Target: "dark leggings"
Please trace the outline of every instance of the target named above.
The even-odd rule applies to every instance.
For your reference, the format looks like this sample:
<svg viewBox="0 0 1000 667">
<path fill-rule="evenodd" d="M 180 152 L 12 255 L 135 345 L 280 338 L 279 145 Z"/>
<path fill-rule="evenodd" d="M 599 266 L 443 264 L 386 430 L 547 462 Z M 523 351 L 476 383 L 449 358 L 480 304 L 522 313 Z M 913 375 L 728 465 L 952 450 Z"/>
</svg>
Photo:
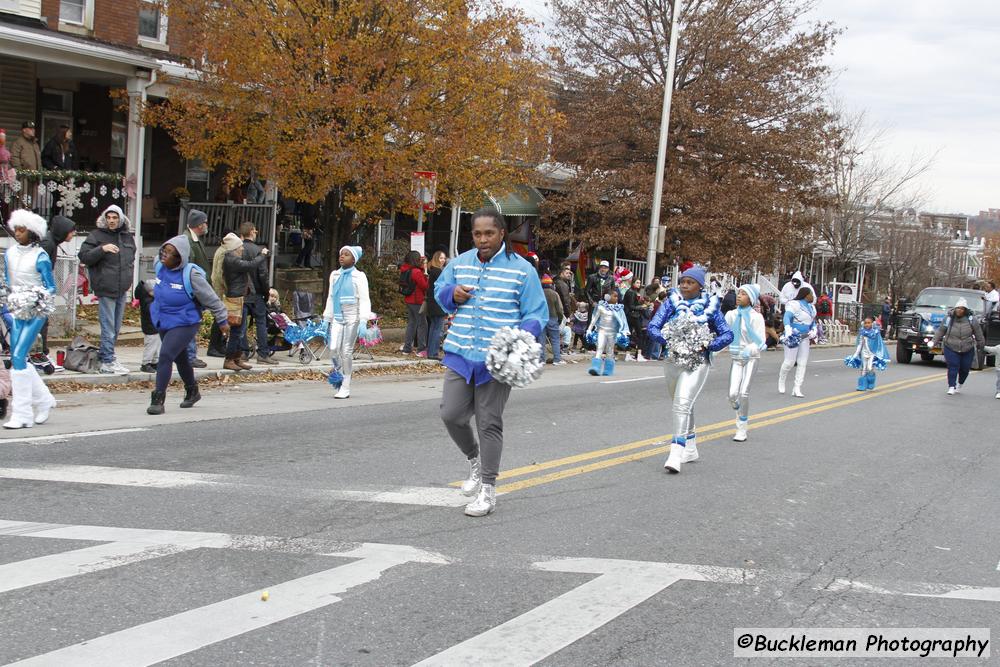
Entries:
<svg viewBox="0 0 1000 667">
<path fill-rule="evenodd" d="M 172 366 L 176 364 L 178 372 L 185 385 L 192 385 L 196 382 L 193 369 L 187 354 L 187 347 L 197 332 L 200 325 L 195 324 L 166 330 L 160 330 L 161 348 L 157 365 L 156 382 L 156 391 L 165 392 L 172 376 Z"/>
</svg>

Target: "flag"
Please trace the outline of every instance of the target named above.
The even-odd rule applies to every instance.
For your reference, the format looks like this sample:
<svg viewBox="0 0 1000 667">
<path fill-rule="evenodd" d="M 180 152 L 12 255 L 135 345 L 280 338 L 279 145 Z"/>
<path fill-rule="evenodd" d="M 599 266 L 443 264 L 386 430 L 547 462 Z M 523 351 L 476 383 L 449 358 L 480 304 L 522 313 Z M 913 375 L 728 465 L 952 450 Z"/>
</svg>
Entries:
<svg viewBox="0 0 1000 667">
<path fill-rule="evenodd" d="M 585 288 L 587 276 L 587 271 L 589 267 L 589 259 L 582 245 L 577 250 L 578 255 L 575 274 L 575 280 L 577 288 L 581 290 Z"/>
</svg>

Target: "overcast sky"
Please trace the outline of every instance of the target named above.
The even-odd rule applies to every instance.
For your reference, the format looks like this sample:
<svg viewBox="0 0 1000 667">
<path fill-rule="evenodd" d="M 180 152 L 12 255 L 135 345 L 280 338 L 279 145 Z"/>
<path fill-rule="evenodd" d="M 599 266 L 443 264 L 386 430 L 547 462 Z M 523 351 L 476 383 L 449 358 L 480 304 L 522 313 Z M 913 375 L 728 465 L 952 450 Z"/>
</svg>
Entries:
<svg viewBox="0 0 1000 667">
<path fill-rule="evenodd" d="M 924 208 L 941 212 L 978 213 L 979 209 L 1000 208 L 1000 0 L 817 0 L 816 19 L 833 21 L 844 30 L 829 63 L 838 71 L 832 92 L 848 112 L 865 111 L 870 124 L 886 129 L 885 151 L 903 161 L 913 154 L 937 155 L 936 162 L 921 185 L 928 198 Z M 509 0 L 540 21 L 552 23 L 544 0 Z"/>
</svg>

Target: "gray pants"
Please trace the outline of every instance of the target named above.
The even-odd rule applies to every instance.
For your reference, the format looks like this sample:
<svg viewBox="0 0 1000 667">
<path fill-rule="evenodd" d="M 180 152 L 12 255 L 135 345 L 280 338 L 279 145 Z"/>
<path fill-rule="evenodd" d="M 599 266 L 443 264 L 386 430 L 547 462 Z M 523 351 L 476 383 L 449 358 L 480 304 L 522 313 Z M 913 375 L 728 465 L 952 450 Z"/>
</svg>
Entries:
<svg viewBox="0 0 1000 667">
<path fill-rule="evenodd" d="M 142 359 L 142 364 L 157 364 L 161 346 L 161 340 L 159 334 L 144 334 L 144 343 Z"/>
<path fill-rule="evenodd" d="M 480 455 L 483 484 L 495 485 L 499 469 L 503 443 L 503 412 L 511 390 L 511 386 L 492 380 L 485 384 L 477 386 L 466 382 L 464 378 L 449 368 L 445 375 L 441 407 L 441 417 L 450 436 L 467 458 L 471 459 Z M 476 445 L 476 437 L 470 424 L 474 414 L 480 445 Z"/>
</svg>

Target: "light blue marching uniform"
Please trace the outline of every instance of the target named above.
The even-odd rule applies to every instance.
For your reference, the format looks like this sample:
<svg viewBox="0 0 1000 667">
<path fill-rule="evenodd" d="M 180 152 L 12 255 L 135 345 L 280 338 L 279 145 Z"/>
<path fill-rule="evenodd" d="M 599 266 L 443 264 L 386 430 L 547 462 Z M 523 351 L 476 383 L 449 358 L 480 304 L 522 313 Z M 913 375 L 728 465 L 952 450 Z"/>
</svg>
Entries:
<svg viewBox="0 0 1000 667">
<path fill-rule="evenodd" d="M 46 321 L 47 317 L 35 316 L 28 319 L 13 318 L 10 329 L 12 404 L 11 419 L 3 425 L 7 428 L 24 428 L 43 423 L 48 419 L 49 412 L 55 405 L 55 400 L 33 366 L 27 363 L 28 353 Z M 51 294 L 55 294 L 56 288 L 50 256 L 37 244 L 23 245 L 17 244 L 7 249 L 5 256 L 5 275 L 8 286 L 13 290 L 17 288 L 43 287 Z M 45 235 L 47 226 L 43 218 L 24 209 L 12 213 L 8 226 L 12 231 L 18 227 L 24 227 L 40 238 Z"/>
<path fill-rule="evenodd" d="M 481 262 L 475 248 L 461 254 L 446 265 L 435 284 L 435 295 L 438 302 L 446 312 L 455 314 L 444 343 L 444 365 L 463 376 L 468 383 L 484 384 L 492 379 L 486 368 L 485 357 L 492 337 L 504 326 L 524 329 L 537 338 L 548 319 L 548 308 L 537 273 L 528 261 L 516 254 L 507 255 L 505 243 L 496 254 L 485 263 Z M 463 304 L 455 304 L 453 291 L 457 285 L 474 287 L 471 298 Z"/>
<path fill-rule="evenodd" d="M 876 383 L 876 371 L 884 371 L 890 360 L 878 327 L 874 325 L 868 329 L 862 327 L 858 333 L 855 352 L 844 360 L 845 366 L 861 370 L 857 384 L 857 391 L 874 390 Z"/>
<path fill-rule="evenodd" d="M 630 332 L 624 312 L 624 307 L 622 303 L 611 304 L 602 299 L 595 308 L 588 331 L 588 339 L 596 330 L 596 352 L 588 372 L 595 376 L 599 375 L 608 376 L 613 375 L 615 367 L 615 346 L 620 336 L 628 336 Z"/>
<path fill-rule="evenodd" d="M 816 330 L 816 308 L 805 299 L 788 301 L 783 319 L 784 331 L 782 338 L 784 347 L 782 364 L 779 370 L 779 393 L 785 393 L 786 376 L 794 365 L 796 369 L 792 395 L 802 397 L 802 387 L 805 377 L 811 342 Z M 812 287 L 803 282 L 804 287 Z"/>
</svg>

